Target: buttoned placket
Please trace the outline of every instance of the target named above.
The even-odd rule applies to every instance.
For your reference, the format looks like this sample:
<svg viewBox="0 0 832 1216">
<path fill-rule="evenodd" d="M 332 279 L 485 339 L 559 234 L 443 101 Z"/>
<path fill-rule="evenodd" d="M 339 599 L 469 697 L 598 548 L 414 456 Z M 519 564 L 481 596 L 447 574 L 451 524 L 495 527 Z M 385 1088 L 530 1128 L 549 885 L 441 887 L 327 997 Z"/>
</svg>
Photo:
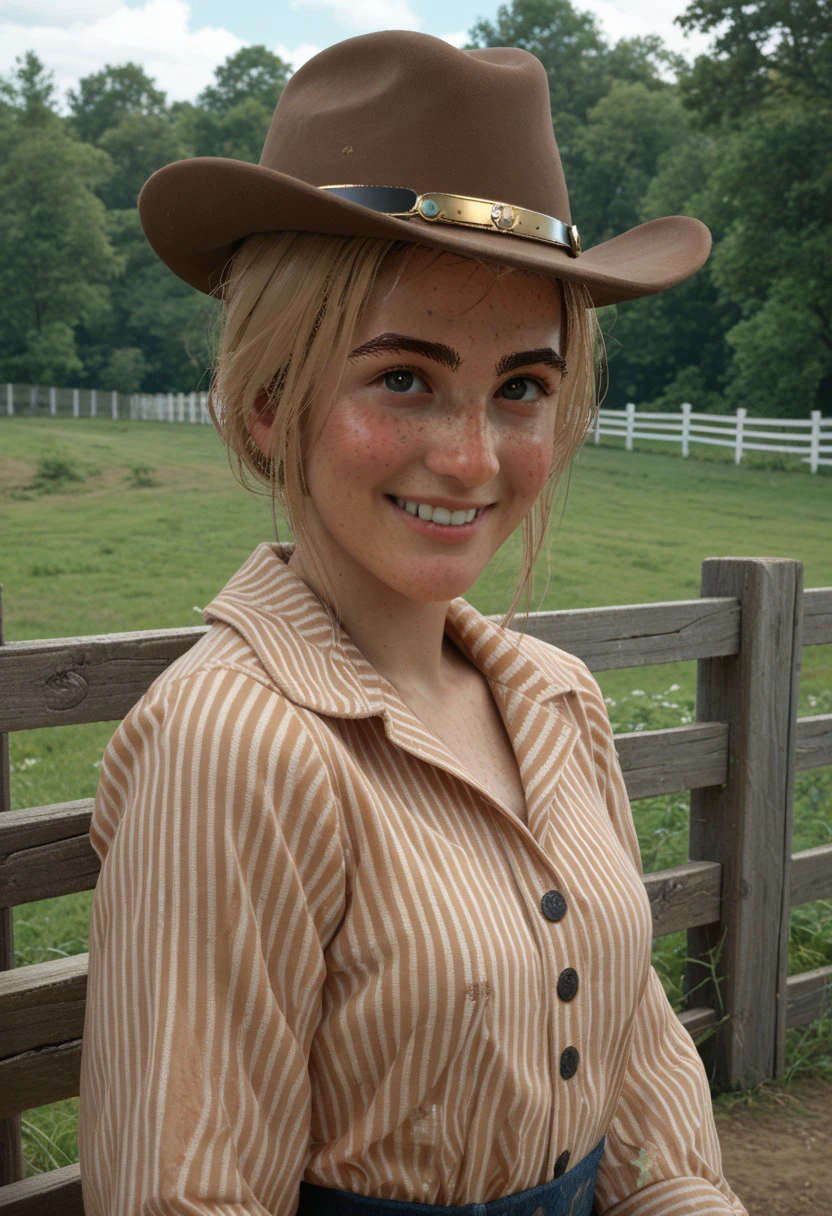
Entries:
<svg viewBox="0 0 832 1216">
<path fill-rule="evenodd" d="M 489 792 L 431 730 L 437 748 L 428 751 L 422 743 L 427 725 L 413 713 L 391 686 L 385 692 L 384 729 L 390 743 L 447 772 L 473 789 L 496 810 L 515 837 L 519 833 L 522 845 L 533 850 L 541 863 L 541 890 L 528 892 L 529 910 L 535 929 L 553 1012 L 546 1022 L 549 1028 L 548 1057 L 553 1086 L 570 1083 L 580 1068 L 580 1045 L 572 1042 L 568 1030 L 561 1029 L 574 1019 L 561 1015 L 560 1003 L 571 1003 L 580 989 L 580 973 L 564 959 L 558 943 L 557 924 L 570 913 L 569 900 L 563 889 L 566 885 L 544 844 L 552 830 L 551 810 L 558 781 L 576 743 L 580 731 L 569 711 L 556 704 L 531 703 L 514 689 L 489 681 L 517 759 L 528 810 L 528 826 Z M 554 759 L 545 780 L 532 792 L 529 783 L 529 763 L 521 749 L 519 756 L 515 743 L 522 729 L 513 716 L 525 712 L 546 713 L 553 721 L 545 743 Z M 558 1132 L 558 1101 L 555 1093 L 549 1130 L 548 1175 L 556 1179 L 566 1172 L 573 1152 L 556 1139 Z"/>
</svg>

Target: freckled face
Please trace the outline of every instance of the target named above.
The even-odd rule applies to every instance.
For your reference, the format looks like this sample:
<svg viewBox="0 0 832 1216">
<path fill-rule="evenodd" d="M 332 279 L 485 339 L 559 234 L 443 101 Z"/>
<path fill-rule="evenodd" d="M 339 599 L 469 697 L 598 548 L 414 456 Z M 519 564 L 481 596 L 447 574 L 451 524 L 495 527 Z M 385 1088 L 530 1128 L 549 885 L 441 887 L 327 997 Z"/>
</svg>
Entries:
<svg viewBox="0 0 832 1216">
<path fill-rule="evenodd" d="M 398 333 L 449 346 L 460 356 L 455 369 L 411 351 L 369 353 L 348 361 L 333 397 L 313 403 L 305 465 L 311 498 L 310 518 L 329 559 L 371 591 L 373 580 L 411 600 L 446 601 L 465 593 L 530 510 L 546 482 L 553 455 L 553 431 L 562 372 L 540 361 L 498 375 L 495 366 L 503 355 L 549 347 L 561 353 L 561 303 L 557 283 L 522 271 L 497 280 L 478 263 L 418 248 L 392 291 L 399 260 L 391 260 L 380 272 L 369 305 L 354 335 L 353 350 L 384 333 Z M 472 505 L 493 504 L 471 536 L 454 545 L 422 533 L 388 499 L 388 495 L 419 501 L 444 497 Z"/>
</svg>

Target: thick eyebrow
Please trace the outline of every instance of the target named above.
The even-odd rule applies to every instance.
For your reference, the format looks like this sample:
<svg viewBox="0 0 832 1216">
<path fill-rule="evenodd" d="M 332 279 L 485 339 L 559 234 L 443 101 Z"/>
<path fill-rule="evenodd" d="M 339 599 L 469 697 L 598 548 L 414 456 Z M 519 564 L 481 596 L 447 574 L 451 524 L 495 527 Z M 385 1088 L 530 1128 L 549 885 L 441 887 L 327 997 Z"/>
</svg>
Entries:
<svg viewBox="0 0 832 1216">
<path fill-rule="evenodd" d="M 393 332 L 385 332 L 358 347 L 347 357 L 351 360 L 388 352 L 409 352 L 418 354 L 435 361 L 457 372 L 462 362 L 457 351 L 445 344 L 432 342 Z M 518 352 L 502 356 L 495 365 L 495 375 L 501 376 L 518 368 L 543 363 L 566 372 L 566 361 L 562 355 L 550 347 L 542 347 Z"/>
</svg>

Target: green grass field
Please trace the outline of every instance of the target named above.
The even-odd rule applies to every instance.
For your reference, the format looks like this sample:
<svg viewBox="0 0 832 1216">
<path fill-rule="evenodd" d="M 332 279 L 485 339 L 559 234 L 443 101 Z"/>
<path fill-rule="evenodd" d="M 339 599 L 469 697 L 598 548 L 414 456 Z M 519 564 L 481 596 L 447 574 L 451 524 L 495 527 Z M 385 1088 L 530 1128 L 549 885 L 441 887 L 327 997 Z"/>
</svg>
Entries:
<svg viewBox="0 0 832 1216">
<path fill-rule="evenodd" d="M 268 499 L 240 488 L 213 427 L 161 423 L 20 417 L 0 420 L 0 566 L 6 641 L 202 625 L 201 611 L 260 542 L 274 540 Z M 752 455 L 738 468 L 723 450 L 708 448 L 685 460 L 669 445 L 645 445 L 645 451 L 624 452 L 618 440 L 585 446 L 575 460 L 564 513 L 559 493 L 550 527 L 551 575 L 546 592 L 546 556 L 538 562 L 531 608 L 541 610 L 666 601 L 699 596 L 701 560 L 724 555 L 798 558 L 804 563 L 804 587 L 832 586 L 832 467 L 812 476 L 796 460 Z M 13 733 L 10 738 L 12 808 L 94 796 L 100 759 L 115 722 Z M 683 725 L 694 718 L 696 663 L 687 662 L 597 673 L 616 732 Z M 15 909 L 15 964 L 22 965 L 87 951 L 91 891 Z M 687 861 L 689 795 L 641 799 L 633 805 L 645 873 Z M 77 1161 L 77 1098 L 23 1114 L 27 1175 Z M 796 774 L 793 851 L 832 842 L 832 767 Z M 832 900 L 797 907 L 791 914 L 789 974 L 832 964 Z M 502 613 L 510 602 L 522 557 L 522 533 L 515 534 L 466 597 L 484 613 Z M 832 1018 L 788 1032 L 787 1078 L 810 1073 L 832 1077 Z M 832 712 L 832 646 L 804 648 L 799 714 Z M 673 1006 L 679 1009 L 686 933 L 656 939 L 652 958 Z M 291 539 L 281 522 L 280 540 Z"/>
</svg>

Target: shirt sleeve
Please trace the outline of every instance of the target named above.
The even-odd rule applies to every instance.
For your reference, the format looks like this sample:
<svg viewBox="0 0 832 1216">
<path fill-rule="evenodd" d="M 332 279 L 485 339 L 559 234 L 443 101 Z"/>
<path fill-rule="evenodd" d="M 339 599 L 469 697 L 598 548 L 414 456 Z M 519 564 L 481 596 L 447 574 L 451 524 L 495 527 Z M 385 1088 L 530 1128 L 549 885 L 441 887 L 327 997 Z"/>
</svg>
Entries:
<svg viewBox="0 0 832 1216">
<path fill-rule="evenodd" d="M 600 1216 L 746 1216 L 748 1212 L 725 1179 L 707 1074 L 693 1040 L 676 1015 L 655 969 L 651 964 L 635 1023 L 629 1062 L 615 1113 L 608 1129 L 595 1189 L 595 1212 Z M 596 774 L 616 835 L 642 877 L 643 867 L 632 813 L 604 697 L 595 679 L 586 667 L 582 697 L 591 732 Z"/>
<path fill-rule="evenodd" d="M 344 915 L 345 845 L 330 779 L 312 734 L 291 702 L 243 672 L 214 667 L 150 689 L 121 723 L 105 749 L 89 834 L 102 865 L 91 907 L 88 979 L 81 1066 L 78 1141 L 83 1200 L 87 1216 L 294 1216 L 310 1141 L 309 1049 L 321 1016 L 326 949 Z"/>
</svg>

